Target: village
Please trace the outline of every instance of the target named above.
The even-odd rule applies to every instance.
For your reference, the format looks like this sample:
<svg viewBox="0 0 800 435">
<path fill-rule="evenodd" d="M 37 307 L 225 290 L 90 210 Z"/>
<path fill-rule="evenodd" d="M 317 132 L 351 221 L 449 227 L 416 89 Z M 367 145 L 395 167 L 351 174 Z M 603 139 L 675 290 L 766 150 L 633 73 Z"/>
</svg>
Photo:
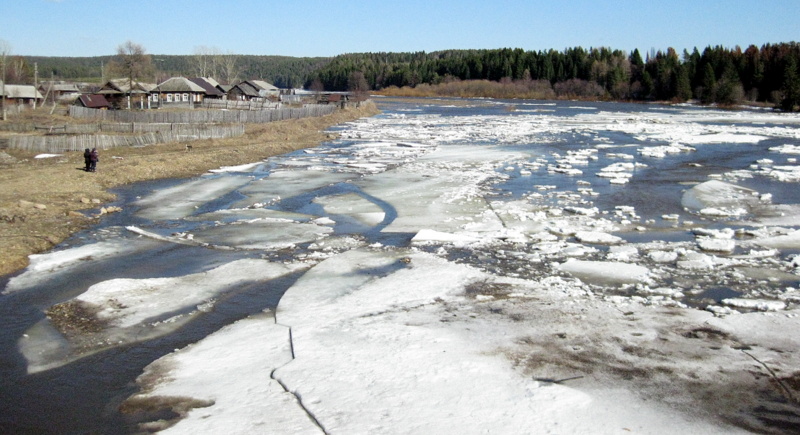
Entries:
<svg viewBox="0 0 800 435">
<path fill-rule="evenodd" d="M 263 80 L 243 80 L 227 86 L 210 77 L 187 78 L 179 76 L 169 78 L 158 84 L 122 78 L 106 80 L 100 84 L 76 83 L 61 81 L 45 81 L 35 85 L 2 84 L 3 120 L 0 124 L 0 149 L 16 149 L 51 153 L 82 151 L 87 148 L 105 149 L 235 137 L 242 136 L 246 124 L 261 124 L 282 120 L 324 116 L 349 106 L 357 107 L 364 101 L 363 97 L 348 93 L 312 92 L 295 89 L 281 89 Z"/>
<path fill-rule="evenodd" d="M 193 109 L 197 107 L 258 110 L 276 108 L 282 104 L 339 104 L 347 102 L 350 97 L 347 93 L 306 93 L 292 89 L 281 89 L 263 80 L 245 80 L 229 85 L 222 84 L 210 77 L 172 77 L 160 83 L 149 83 L 124 78 L 110 79 L 101 84 L 75 83 L 64 81 L 44 81 L 36 85 L 6 84 L 1 81 L 4 110 L 10 113 L 18 113 L 28 108 L 33 109 L 44 104 L 65 106 L 74 105 L 87 108 L 105 110 L 179 108 Z"/>
</svg>

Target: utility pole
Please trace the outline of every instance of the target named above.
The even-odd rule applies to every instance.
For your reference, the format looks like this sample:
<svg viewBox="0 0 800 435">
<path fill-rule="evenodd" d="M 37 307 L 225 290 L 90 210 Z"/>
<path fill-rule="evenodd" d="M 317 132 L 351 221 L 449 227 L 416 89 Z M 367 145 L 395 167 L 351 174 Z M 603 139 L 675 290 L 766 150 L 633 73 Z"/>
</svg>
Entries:
<svg viewBox="0 0 800 435">
<path fill-rule="evenodd" d="M 36 106 L 37 102 L 36 94 L 38 93 L 38 63 L 34 61 L 34 92 L 33 105 L 33 109 L 36 110 Z"/>
<path fill-rule="evenodd" d="M 5 121 L 7 120 L 6 99 L 6 86 L 5 88 L 6 80 L 6 50 L 3 50 L 2 57 L 2 96 L 0 100 L 2 103 L 2 120 Z"/>
</svg>

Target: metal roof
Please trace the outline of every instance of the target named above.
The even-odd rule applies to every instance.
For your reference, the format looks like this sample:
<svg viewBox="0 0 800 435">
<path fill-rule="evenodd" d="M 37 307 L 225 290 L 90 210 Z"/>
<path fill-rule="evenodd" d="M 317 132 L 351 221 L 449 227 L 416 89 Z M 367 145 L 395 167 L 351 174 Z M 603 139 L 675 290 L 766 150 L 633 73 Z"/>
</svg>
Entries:
<svg viewBox="0 0 800 435">
<path fill-rule="evenodd" d="M 32 85 L 17 85 L 7 84 L 4 86 L 6 98 L 13 99 L 44 99 L 40 92 Z M 0 80 L 0 86 L 3 84 Z M 1 92 L 3 87 L 0 87 Z"/>
<path fill-rule="evenodd" d="M 65 92 L 72 92 L 76 93 L 80 92 L 76 84 L 70 83 L 51 83 L 43 82 L 45 83 L 40 83 L 39 88 L 42 91 Z"/>
<path fill-rule="evenodd" d="M 158 85 L 157 88 L 159 92 L 181 92 L 204 93 L 206 92 L 204 88 L 184 77 L 173 77 Z"/>
<path fill-rule="evenodd" d="M 271 84 L 265 81 L 257 80 L 248 80 L 247 82 L 254 86 L 255 87 L 260 90 L 262 90 L 274 92 L 279 92 L 279 88 L 278 88 Z"/>
<path fill-rule="evenodd" d="M 91 108 L 108 107 L 111 105 L 108 101 L 103 95 L 95 94 L 83 94 L 78 97 L 84 107 Z"/>
</svg>

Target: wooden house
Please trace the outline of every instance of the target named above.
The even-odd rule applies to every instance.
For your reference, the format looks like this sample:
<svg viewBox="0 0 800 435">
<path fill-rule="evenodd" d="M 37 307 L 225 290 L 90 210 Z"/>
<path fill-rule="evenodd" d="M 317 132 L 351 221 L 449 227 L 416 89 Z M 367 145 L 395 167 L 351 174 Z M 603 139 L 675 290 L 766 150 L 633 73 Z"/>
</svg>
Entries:
<svg viewBox="0 0 800 435">
<path fill-rule="evenodd" d="M 38 89 L 45 99 L 50 102 L 54 101 L 73 102 L 77 99 L 81 92 L 76 84 L 56 81 L 40 82 Z"/>
<path fill-rule="evenodd" d="M 204 99 L 225 99 L 227 94 L 219 88 L 219 83 L 212 78 L 206 77 L 199 77 L 197 78 L 188 78 L 191 82 L 203 88 L 205 92 Z"/>
<path fill-rule="evenodd" d="M 181 106 L 193 107 L 195 103 L 202 103 L 207 91 L 205 88 L 184 77 L 173 77 L 157 85 L 152 98 L 153 102 L 157 102 L 159 107 L 170 106 Z"/>
<path fill-rule="evenodd" d="M 150 96 L 156 86 L 155 84 L 146 83 L 134 81 L 132 83 L 128 78 L 108 80 L 96 93 L 103 95 L 114 108 L 149 108 Z"/>
<path fill-rule="evenodd" d="M 228 93 L 229 99 L 243 101 L 262 101 L 265 99 L 277 99 L 280 94 L 280 89 L 267 82 L 259 80 L 246 80 L 234 85 Z"/>
<path fill-rule="evenodd" d="M 19 106 L 26 105 L 33 105 L 37 103 L 40 103 L 44 100 L 40 92 L 32 85 L 21 85 L 5 84 L 4 86 L 2 81 L 0 81 L 0 95 L 4 100 L 4 104 L 9 105 L 15 105 Z"/>
</svg>

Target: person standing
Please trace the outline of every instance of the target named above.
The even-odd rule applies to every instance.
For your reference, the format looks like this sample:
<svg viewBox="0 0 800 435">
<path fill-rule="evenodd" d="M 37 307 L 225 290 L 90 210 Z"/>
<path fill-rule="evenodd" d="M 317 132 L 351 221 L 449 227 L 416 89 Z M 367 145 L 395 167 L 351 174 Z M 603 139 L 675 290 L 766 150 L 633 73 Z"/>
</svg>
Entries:
<svg viewBox="0 0 800 435">
<path fill-rule="evenodd" d="M 91 150 L 90 155 L 90 170 L 91 172 L 95 172 L 97 163 L 99 160 L 99 154 L 96 147 Z"/>
<path fill-rule="evenodd" d="M 91 170 L 91 152 L 89 148 L 86 148 L 84 154 L 85 171 L 88 172 Z"/>
</svg>

